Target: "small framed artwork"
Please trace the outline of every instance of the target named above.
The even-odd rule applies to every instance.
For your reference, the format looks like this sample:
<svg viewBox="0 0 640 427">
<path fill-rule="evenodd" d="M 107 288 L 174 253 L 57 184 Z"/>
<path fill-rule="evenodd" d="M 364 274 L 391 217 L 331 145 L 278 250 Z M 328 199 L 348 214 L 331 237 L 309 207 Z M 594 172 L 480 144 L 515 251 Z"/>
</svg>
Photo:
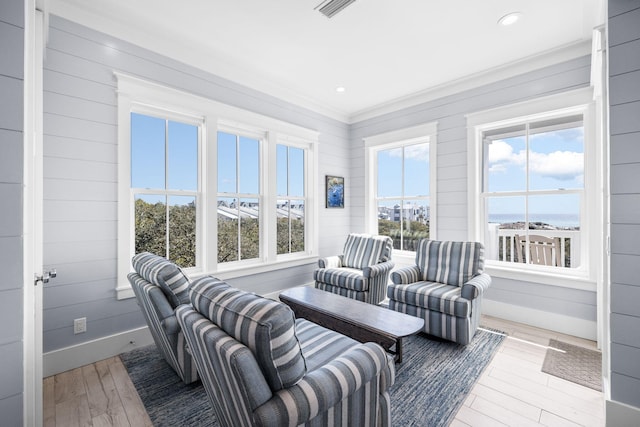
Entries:
<svg viewBox="0 0 640 427">
<path fill-rule="evenodd" d="M 344 177 L 331 176 L 327 175 L 326 178 L 326 208 L 344 208 Z"/>
</svg>

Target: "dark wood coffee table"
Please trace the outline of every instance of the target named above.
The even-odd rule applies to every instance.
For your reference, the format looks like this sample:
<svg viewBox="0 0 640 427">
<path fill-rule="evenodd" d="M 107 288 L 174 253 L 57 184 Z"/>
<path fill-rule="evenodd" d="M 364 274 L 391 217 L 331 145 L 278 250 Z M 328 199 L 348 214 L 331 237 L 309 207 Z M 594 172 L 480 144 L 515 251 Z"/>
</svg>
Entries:
<svg viewBox="0 0 640 427">
<path fill-rule="evenodd" d="M 384 308 L 306 286 L 289 289 L 280 293 L 280 300 L 291 307 L 297 317 L 304 318 L 327 328 L 341 333 L 361 342 L 375 342 L 379 344 L 387 351 L 395 355 L 396 363 L 402 363 L 402 339 L 420 331 L 424 325 L 423 319 L 397 312 Z"/>
</svg>

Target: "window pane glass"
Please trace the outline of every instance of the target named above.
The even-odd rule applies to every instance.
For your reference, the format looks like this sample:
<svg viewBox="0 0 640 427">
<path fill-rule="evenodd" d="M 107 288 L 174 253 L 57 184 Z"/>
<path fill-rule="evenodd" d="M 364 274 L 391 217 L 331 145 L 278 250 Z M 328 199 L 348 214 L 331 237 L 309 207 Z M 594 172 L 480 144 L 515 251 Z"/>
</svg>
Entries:
<svg viewBox="0 0 640 427">
<path fill-rule="evenodd" d="M 194 267 L 196 264 L 195 256 L 196 250 L 196 208 L 195 197 L 185 196 L 169 196 L 169 259 L 181 267 L 185 268 Z"/>
<path fill-rule="evenodd" d="M 136 113 L 131 113 L 131 188 L 165 189 L 165 120 Z"/>
<path fill-rule="evenodd" d="M 135 253 L 139 253 L 147 251 L 166 258 L 166 197 L 162 195 L 153 195 L 137 194 L 135 197 Z"/>
<path fill-rule="evenodd" d="M 288 147 L 284 145 L 277 145 L 276 152 L 276 157 L 277 167 L 276 171 L 277 187 L 277 194 L 285 196 L 288 195 Z"/>
<path fill-rule="evenodd" d="M 486 176 L 487 182 L 484 190 L 489 192 L 506 191 L 526 191 L 526 148 L 525 127 L 522 126 L 516 129 L 509 129 L 509 132 L 505 133 L 503 138 L 485 140 L 485 148 L 484 152 L 485 158 Z"/>
<path fill-rule="evenodd" d="M 403 250 L 412 251 L 416 251 L 418 241 L 429 237 L 429 201 L 411 201 L 406 203 L 405 202 L 403 213 L 403 228 L 402 232 L 403 238 Z"/>
<path fill-rule="evenodd" d="M 259 223 L 260 213 L 258 199 L 241 199 L 240 206 L 240 240 L 241 254 L 240 259 L 253 259 L 259 257 L 260 232 Z"/>
<path fill-rule="evenodd" d="M 240 137 L 240 160 L 239 164 L 240 180 L 239 192 L 245 194 L 259 194 L 259 176 L 260 172 L 259 161 L 259 142 L 258 140 L 245 137 Z"/>
<path fill-rule="evenodd" d="M 526 197 L 491 197 L 486 199 L 486 209 L 488 221 L 485 228 L 485 259 L 515 262 L 517 259 L 515 235 L 525 235 L 526 204 Z"/>
<path fill-rule="evenodd" d="M 290 252 L 290 200 L 284 199 L 279 199 L 277 202 L 277 207 L 276 211 L 277 215 L 277 254 L 285 254 Z"/>
<path fill-rule="evenodd" d="M 378 234 L 388 236 L 393 239 L 393 245 L 394 249 L 401 249 L 401 233 L 400 229 L 401 223 L 401 200 L 386 200 L 378 202 Z"/>
<path fill-rule="evenodd" d="M 304 150 L 299 148 L 289 147 L 289 196 L 300 197 L 304 197 L 304 186 L 305 182 L 304 167 Z"/>
<path fill-rule="evenodd" d="M 430 183 L 429 146 L 428 142 L 404 147 L 404 197 L 419 196 L 428 196 Z"/>
<path fill-rule="evenodd" d="M 217 213 L 218 217 L 218 255 L 217 259 L 219 263 L 234 261 L 238 261 L 238 227 L 239 207 L 234 198 L 218 198 L 218 209 Z"/>
<path fill-rule="evenodd" d="M 377 158 L 378 161 L 377 166 L 377 192 L 378 197 L 398 197 L 402 196 L 402 158 L 403 148 L 395 148 L 393 149 L 379 151 Z"/>
<path fill-rule="evenodd" d="M 218 165 L 218 192 L 223 192 L 234 193 L 237 191 L 236 180 L 236 168 L 237 164 L 236 157 L 236 136 L 222 132 L 218 132 L 217 149 L 217 153 L 218 157 L 217 161 Z"/>
<path fill-rule="evenodd" d="M 584 129 L 581 125 L 568 128 L 557 129 L 545 127 L 531 127 L 529 146 L 529 185 L 531 190 L 564 189 L 571 189 L 584 188 Z"/>
<path fill-rule="evenodd" d="M 300 200 L 294 200 L 291 204 L 291 209 L 290 213 L 291 217 L 291 253 L 305 251 L 305 234 L 304 230 L 305 224 L 305 210 L 304 201 Z"/>
<path fill-rule="evenodd" d="M 169 121 L 168 126 L 168 188 L 174 190 L 187 190 L 196 191 L 198 184 L 198 127 L 193 125 Z"/>
</svg>

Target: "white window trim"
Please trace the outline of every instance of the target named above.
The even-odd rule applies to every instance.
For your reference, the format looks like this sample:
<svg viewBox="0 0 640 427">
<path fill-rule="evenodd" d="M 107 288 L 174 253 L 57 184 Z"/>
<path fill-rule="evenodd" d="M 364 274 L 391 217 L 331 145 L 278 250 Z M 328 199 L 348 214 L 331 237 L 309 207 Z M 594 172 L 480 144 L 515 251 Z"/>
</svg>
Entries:
<svg viewBox="0 0 640 427">
<path fill-rule="evenodd" d="M 126 277 L 131 270 L 131 258 L 134 252 L 131 223 L 133 205 L 130 200 L 130 133 L 130 113 L 134 111 L 155 113 L 162 112 L 169 118 L 189 117 L 203 122 L 200 151 L 200 187 L 202 202 L 198 212 L 199 218 L 208 219 L 199 221 L 197 245 L 198 256 L 197 263 L 200 267 L 186 270 L 191 277 L 213 273 L 222 278 L 238 277 L 310 263 L 316 259 L 318 251 L 317 243 L 318 192 L 316 182 L 318 132 L 169 87 L 124 74 L 115 72 L 118 88 L 118 208 L 117 280 L 116 289 L 117 299 L 135 297 Z M 290 144 L 295 143 L 307 149 L 309 154 L 306 188 L 308 199 L 306 217 L 307 251 L 283 258 L 275 256 L 275 236 L 271 232 L 272 226 L 267 227 L 268 232 L 261 235 L 263 252 L 260 259 L 218 266 L 216 257 L 217 239 L 217 154 L 215 149 L 218 127 L 222 130 L 233 128 L 264 135 L 268 148 L 279 140 Z M 275 169 L 271 168 L 268 174 L 262 173 L 260 205 L 265 207 L 262 225 L 274 223 L 276 214 Z M 270 163 L 271 154 L 262 150 L 261 167 Z"/>
<path fill-rule="evenodd" d="M 585 195 L 581 209 L 586 218 L 583 222 L 581 256 L 584 268 L 559 270 L 543 266 L 513 266 L 496 261 L 485 261 L 485 270 L 494 277 L 533 282 L 570 288 L 595 291 L 598 266 L 594 265 L 599 253 L 596 232 L 602 220 L 602 199 L 596 193 L 598 189 L 597 175 L 600 171 L 596 160 L 599 143 L 596 139 L 593 94 L 593 89 L 588 87 L 484 111 L 467 114 L 468 182 L 468 219 L 469 241 L 484 241 L 482 235 L 484 215 L 480 205 L 480 195 L 482 191 L 483 156 L 481 140 L 481 136 L 484 130 L 529 121 L 542 120 L 550 116 L 584 114 L 585 148 Z"/>
<path fill-rule="evenodd" d="M 383 149 L 404 146 L 416 142 L 424 142 L 427 137 L 429 141 L 430 183 L 429 196 L 430 216 L 429 231 L 431 239 L 436 239 L 437 229 L 437 121 L 367 137 L 363 139 L 365 148 L 365 228 L 369 233 L 377 234 L 378 226 L 377 208 L 376 204 L 377 170 L 377 152 Z M 400 262 L 412 263 L 415 259 L 415 252 L 395 250 L 392 257 Z"/>
</svg>

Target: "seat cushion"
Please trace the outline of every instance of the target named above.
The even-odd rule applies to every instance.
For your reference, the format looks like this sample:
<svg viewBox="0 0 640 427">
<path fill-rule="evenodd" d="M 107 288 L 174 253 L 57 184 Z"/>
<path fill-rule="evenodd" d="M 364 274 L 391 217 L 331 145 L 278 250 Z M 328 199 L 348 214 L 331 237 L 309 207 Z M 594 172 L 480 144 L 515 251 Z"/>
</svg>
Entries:
<svg viewBox="0 0 640 427">
<path fill-rule="evenodd" d="M 176 308 L 179 304 L 189 303 L 189 293 L 188 295 L 189 280 L 179 267 L 175 264 L 160 256 L 147 252 L 143 252 L 135 255 L 132 259 L 132 265 L 136 272 L 146 280 L 151 283 L 160 287 L 166 296 L 173 308 Z"/>
<path fill-rule="evenodd" d="M 214 323 L 230 336 L 248 347 L 253 353 L 270 387 L 274 391 L 293 386 L 303 378 L 306 372 L 306 367 L 300 344 L 295 332 L 295 319 L 292 310 L 285 304 L 231 287 L 225 282 L 210 276 L 204 276 L 193 282 L 190 288 L 191 303 L 196 310 Z"/>
<path fill-rule="evenodd" d="M 373 236 L 365 234 L 350 234 L 347 238 L 344 248 L 343 255 L 343 266 L 352 268 L 361 269 L 379 263 L 383 255 L 390 256 L 387 246 L 391 238 L 385 236 Z M 389 259 L 382 259 L 383 262 Z"/>
<path fill-rule="evenodd" d="M 428 310 L 442 313 L 458 317 L 468 317 L 471 313 L 471 301 L 461 297 L 461 288 L 456 286 L 424 281 L 420 281 L 408 285 L 390 284 L 387 289 L 387 295 L 390 299 L 398 302 L 428 309 Z"/>
<path fill-rule="evenodd" d="M 368 281 L 364 281 L 362 270 L 351 268 L 322 268 L 314 271 L 314 279 L 318 282 L 358 291 L 368 291 Z"/>
<path fill-rule="evenodd" d="M 478 242 L 465 242 L 437 241 L 425 239 L 420 241 L 416 253 L 416 264 L 419 268 L 421 273 L 420 279 L 424 281 L 443 283 L 454 286 L 461 286 L 474 276 L 482 273 L 484 261 L 484 246 Z"/>
<path fill-rule="evenodd" d="M 359 345 L 359 342 L 339 333 L 316 324 L 305 319 L 296 319 L 296 334 L 299 339 L 304 357 L 307 365 L 307 372 L 311 372 L 317 368 L 325 365 L 350 349 Z"/>
</svg>

